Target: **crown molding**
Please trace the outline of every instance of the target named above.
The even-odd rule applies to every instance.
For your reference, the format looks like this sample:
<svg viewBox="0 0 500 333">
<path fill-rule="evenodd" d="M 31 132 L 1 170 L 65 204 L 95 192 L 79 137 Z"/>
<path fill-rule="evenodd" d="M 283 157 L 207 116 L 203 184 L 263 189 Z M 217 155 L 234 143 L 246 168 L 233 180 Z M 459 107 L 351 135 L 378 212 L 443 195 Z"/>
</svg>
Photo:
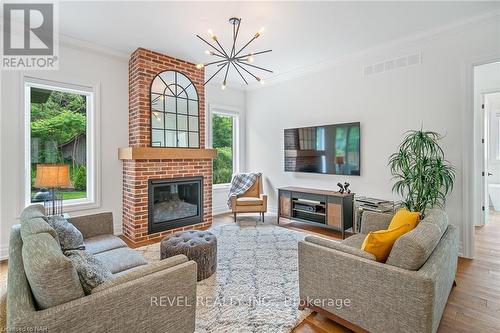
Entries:
<svg viewBox="0 0 500 333">
<path fill-rule="evenodd" d="M 59 42 L 60 46 L 68 47 L 73 49 L 86 51 L 95 53 L 117 59 L 122 60 L 128 61 L 131 53 L 124 51 L 90 42 L 79 39 L 67 35 L 59 34 Z"/>
<path fill-rule="evenodd" d="M 488 24 L 496 20 L 500 20 L 500 10 L 490 11 L 485 13 L 454 22 L 400 38 L 352 53 L 338 57 L 326 59 L 315 63 L 296 68 L 265 78 L 266 84 L 252 83 L 245 87 L 245 91 L 252 91 L 264 88 L 268 86 L 292 80 L 325 70 L 361 60 L 371 54 L 387 50 L 393 48 L 399 48 L 406 44 L 406 45 L 420 41 L 435 38 L 447 33 L 457 32 L 472 25 L 475 26 L 478 24 Z"/>
</svg>

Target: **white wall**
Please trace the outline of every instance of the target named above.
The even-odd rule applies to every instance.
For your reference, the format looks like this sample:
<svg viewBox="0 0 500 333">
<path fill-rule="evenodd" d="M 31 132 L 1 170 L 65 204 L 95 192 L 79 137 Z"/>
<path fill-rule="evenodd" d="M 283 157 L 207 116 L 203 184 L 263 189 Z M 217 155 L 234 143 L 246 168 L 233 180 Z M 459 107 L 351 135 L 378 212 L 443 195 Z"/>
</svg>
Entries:
<svg viewBox="0 0 500 333">
<path fill-rule="evenodd" d="M 7 249 L 10 226 L 19 222 L 18 217 L 24 205 L 22 196 L 24 165 L 23 121 L 24 117 L 22 74 L 38 78 L 74 84 L 90 86 L 100 85 L 100 149 L 101 153 L 99 157 L 101 173 L 100 196 L 100 208 L 92 210 L 70 212 L 74 216 L 103 211 L 112 211 L 115 219 L 115 231 L 121 232 L 121 213 L 122 166 L 117 157 L 117 149 L 128 145 L 128 59 L 74 47 L 60 46 L 60 67 L 58 71 L 35 71 L 22 73 L 15 71 L 3 72 L 1 80 L 1 111 L 2 117 L 0 138 L 1 150 L 1 170 L 0 235 L 0 259 L 7 256 Z"/>
<path fill-rule="evenodd" d="M 205 87 L 207 124 L 210 124 L 209 120 L 210 110 L 215 108 L 219 111 L 226 111 L 238 113 L 240 122 L 239 127 L 239 144 L 240 154 L 239 163 L 240 171 L 246 171 L 245 133 L 246 127 L 245 119 L 246 117 L 246 95 L 244 91 L 237 89 L 233 89 L 228 87 L 224 90 L 221 89 L 220 85 L 208 83 Z M 215 185 L 213 188 L 213 195 L 212 202 L 214 215 L 220 214 L 229 211 L 227 204 L 227 200 L 229 188 L 228 186 Z M 207 128 L 207 142 L 211 144 L 211 140 L 209 137 L 211 133 L 209 128 Z"/>
<path fill-rule="evenodd" d="M 406 130 L 423 128 L 447 135 L 441 142 L 447 158 L 458 170 L 453 192 L 449 197 L 447 208 L 451 223 L 461 226 L 463 222 L 462 199 L 463 173 L 463 119 L 464 97 L 469 87 L 464 80 L 467 63 L 494 54 L 500 56 L 498 18 L 497 19 L 476 23 L 446 32 L 406 41 L 353 56 L 334 66 L 283 82 L 273 84 L 247 93 L 247 169 L 258 169 L 264 173 L 266 190 L 270 196 L 270 206 L 276 210 L 277 187 L 290 185 L 331 189 L 335 189 L 338 181 L 348 181 L 356 194 L 391 199 L 399 199 L 391 192 L 392 180 L 387 164 L 390 154 L 395 152 Z M 361 121 L 361 177 L 294 173 L 284 173 L 283 168 L 283 128 L 347 122 Z M 364 77 L 361 72 L 363 66 L 421 51 L 423 64 Z"/>
</svg>

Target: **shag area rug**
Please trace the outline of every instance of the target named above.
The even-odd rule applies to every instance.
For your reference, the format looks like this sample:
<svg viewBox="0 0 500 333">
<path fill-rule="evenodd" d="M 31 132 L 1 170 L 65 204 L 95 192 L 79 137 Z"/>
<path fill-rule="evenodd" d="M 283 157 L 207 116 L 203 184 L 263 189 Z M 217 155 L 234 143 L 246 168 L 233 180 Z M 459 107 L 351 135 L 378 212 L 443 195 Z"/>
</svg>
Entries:
<svg viewBox="0 0 500 333">
<path fill-rule="evenodd" d="M 270 332 L 289 332 L 310 314 L 309 310 L 298 311 L 298 241 L 304 238 L 305 234 L 280 227 L 256 223 L 248 224 L 221 225 L 208 230 L 216 235 L 218 243 L 218 265 L 216 273 L 209 278 L 198 282 L 197 289 L 196 332 Z M 158 261 L 160 256 L 160 245 L 158 243 L 136 249 L 150 262 Z"/>
</svg>

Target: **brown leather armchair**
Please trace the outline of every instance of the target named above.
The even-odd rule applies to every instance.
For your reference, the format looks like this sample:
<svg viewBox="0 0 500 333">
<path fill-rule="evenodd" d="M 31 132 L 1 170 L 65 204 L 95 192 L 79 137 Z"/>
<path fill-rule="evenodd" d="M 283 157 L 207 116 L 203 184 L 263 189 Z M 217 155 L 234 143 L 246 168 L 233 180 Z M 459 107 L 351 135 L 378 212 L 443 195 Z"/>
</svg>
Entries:
<svg viewBox="0 0 500 333">
<path fill-rule="evenodd" d="M 233 196 L 231 198 L 231 203 L 232 211 L 234 215 L 234 221 L 236 222 L 237 213 L 249 213 L 256 212 L 260 213 L 261 220 L 264 221 L 264 215 L 267 211 L 267 195 L 263 195 L 262 176 L 259 176 L 255 184 L 250 187 L 246 192 L 238 196 L 239 197 Z"/>
</svg>

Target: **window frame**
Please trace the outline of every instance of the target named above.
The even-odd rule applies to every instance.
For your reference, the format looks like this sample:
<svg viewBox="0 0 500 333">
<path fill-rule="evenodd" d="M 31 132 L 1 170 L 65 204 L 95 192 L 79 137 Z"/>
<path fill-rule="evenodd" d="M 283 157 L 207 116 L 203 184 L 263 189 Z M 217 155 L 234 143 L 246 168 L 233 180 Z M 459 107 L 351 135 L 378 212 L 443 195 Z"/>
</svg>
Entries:
<svg viewBox="0 0 500 333">
<path fill-rule="evenodd" d="M 100 206 L 100 162 L 99 164 L 100 149 L 99 94 L 100 88 L 99 84 L 92 85 L 83 85 L 56 81 L 24 76 L 22 81 L 24 94 L 23 98 L 24 108 L 24 171 L 23 177 L 24 185 L 24 206 L 32 204 L 31 199 L 31 87 L 85 95 L 87 103 L 86 143 L 87 175 L 87 197 L 80 199 L 70 199 L 63 202 L 64 211 L 67 212 L 99 208 Z"/>
<path fill-rule="evenodd" d="M 240 172 L 240 134 L 241 112 L 233 108 L 220 106 L 210 106 L 209 110 L 207 138 L 209 143 L 209 147 L 213 149 L 213 128 L 212 130 L 213 123 L 212 119 L 214 114 L 232 117 L 233 121 L 233 138 L 232 142 L 233 162 L 233 174 L 239 172 Z M 213 189 L 221 189 L 230 187 L 231 183 L 212 184 Z"/>
</svg>

